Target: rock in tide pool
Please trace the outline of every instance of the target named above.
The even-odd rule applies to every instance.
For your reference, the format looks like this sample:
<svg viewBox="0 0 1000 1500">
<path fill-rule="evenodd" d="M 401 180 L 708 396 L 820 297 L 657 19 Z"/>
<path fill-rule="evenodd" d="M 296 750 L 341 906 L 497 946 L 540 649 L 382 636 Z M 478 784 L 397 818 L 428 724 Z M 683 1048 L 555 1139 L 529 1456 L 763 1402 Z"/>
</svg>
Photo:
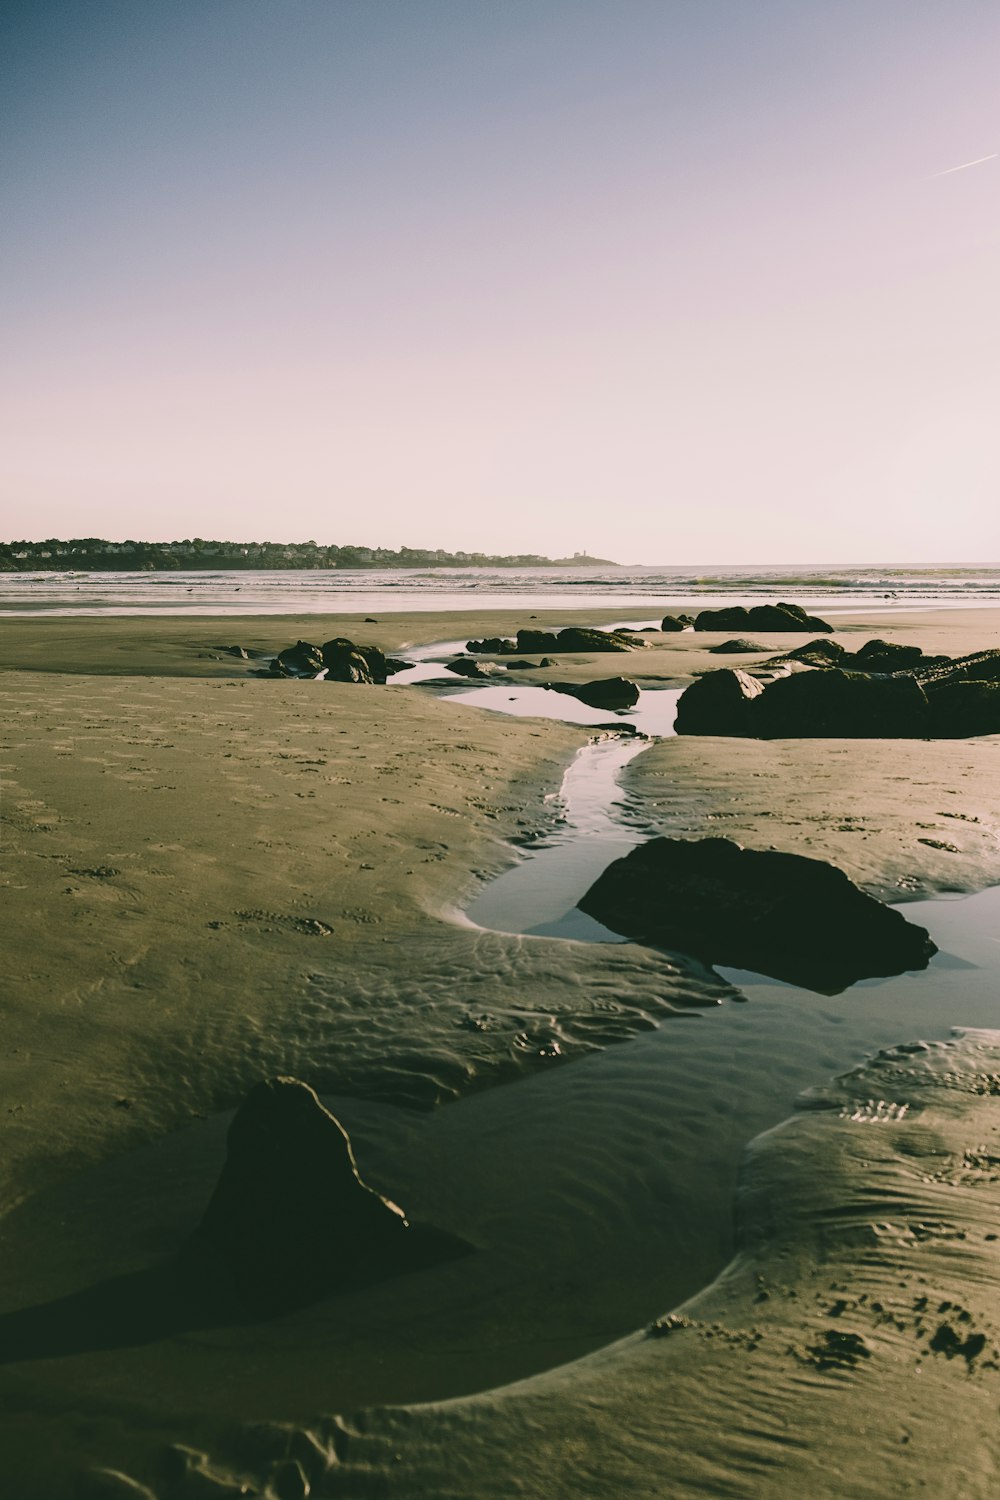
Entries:
<svg viewBox="0 0 1000 1500">
<path fill-rule="evenodd" d="M 294 1078 L 278 1077 L 255 1085 L 228 1127 L 226 1162 L 202 1221 L 181 1252 L 182 1269 L 195 1284 L 231 1292 L 244 1311 L 259 1317 L 281 1313 L 326 1297 L 469 1252 L 473 1248 L 459 1238 L 429 1226 L 409 1223 L 402 1210 L 361 1180 L 347 1133 L 308 1086 Z"/>
<path fill-rule="evenodd" d="M 545 684 L 549 689 L 571 696 L 589 706 L 600 709 L 620 710 L 633 707 L 639 701 L 640 691 L 636 683 L 623 677 L 615 677 L 582 684 Z"/>
<path fill-rule="evenodd" d="M 859 980 L 924 969 L 937 950 L 925 929 L 909 922 L 898 912 L 864 893 L 836 866 L 794 854 L 751 850 L 723 838 L 689 841 L 656 837 L 608 867 L 577 905 L 581 910 L 622 935 L 694 956 L 708 963 L 748 969 L 825 994 L 837 994 Z"/>
</svg>

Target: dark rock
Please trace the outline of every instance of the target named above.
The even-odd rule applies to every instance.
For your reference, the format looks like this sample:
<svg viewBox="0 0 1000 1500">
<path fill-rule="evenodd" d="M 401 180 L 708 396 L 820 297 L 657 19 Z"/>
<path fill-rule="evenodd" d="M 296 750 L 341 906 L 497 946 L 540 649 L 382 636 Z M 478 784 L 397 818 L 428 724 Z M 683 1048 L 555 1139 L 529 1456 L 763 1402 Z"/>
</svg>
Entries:
<svg viewBox="0 0 1000 1500">
<path fill-rule="evenodd" d="M 568 627 L 556 633 L 537 629 L 518 629 L 516 640 L 496 637 L 467 641 L 467 650 L 476 654 L 507 655 L 548 652 L 622 652 L 648 647 L 649 643 L 640 634 L 622 631 L 606 631 L 584 627 Z"/>
<path fill-rule="evenodd" d="M 228 1131 L 226 1162 L 201 1224 L 181 1252 L 181 1271 L 203 1290 L 229 1291 L 244 1310 L 257 1316 L 277 1314 L 333 1294 L 469 1252 L 467 1243 L 429 1226 L 411 1225 L 400 1208 L 361 1181 L 347 1132 L 305 1083 L 281 1076 L 256 1085 L 237 1112 Z"/>
<path fill-rule="evenodd" d="M 328 680 L 334 681 L 384 684 L 389 673 L 388 660 L 378 647 L 359 645 L 346 638 L 334 638 L 322 646 L 323 663 L 328 668 Z"/>
<path fill-rule="evenodd" d="M 926 689 L 930 710 L 930 723 L 929 732 L 933 737 L 950 738 L 965 738 L 979 735 L 1000 733 L 1000 682 L 969 680 L 959 680 L 940 684 L 929 684 Z"/>
<path fill-rule="evenodd" d="M 379 623 L 375 617 L 365 617 L 364 623 Z"/>
<path fill-rule="evenodd" d="M 546 668 L 554 666 L 556 664 L 551 658 L 546 656 L 541 659 L 539 663 L 539 668 Z"/>
<path fill-rule="evenodd" d="M 738 669 L 721 669 L 708 673 L 697 680 L 682 693 L 678 701 L 675 731 L 679 734 L 701 734 L 750 736 L 754 732 L 750 726 L 751 705 L 765 692 L 760 682 Z"/>
<path fill-rule="evenodd" d="M 659 838 L 646 842 L 608 868 L 578 904 L 583 911 L 620 934 L 684 953 L 706 962 L 749 969 L 826 994 L 835 994 L 861 979 L 925 968 L 936 950 L 925 929 L 907 922 L 900 913 L 865 894 L 833 865 L 794 854 L 748 850 L 725 838 L 689 841 Z"/>
<path fill-rule="evenodd" d="M 507 671 L 524 670 L 535 670 L 536 663 L 526 660 L 514 660 L 503 664 Z M 550 661 L 548 664 L 553 665 Z"/>
<path fill-rule="evenodd" d="M 842 645 L 832 640 L 816 639 L 779 655 L 767 659 L 766 665 L 776 665 L 797 661 L 811 666 L 824 667 L 842 664 L 848 655 Z"/>
<path fill-rule="evenodd" d="M 742 638 L 736 638 L 720 643 L 708 649 L 711 654 L 751 654 L 766 651 L 768 648 L 758 643 Z"/>
<path fill-rule="evenodd" d="M 386 656 L 385 660 L 387 676 L 392 675 L 410 669 L 414 664 L 405 660 Z"/>
<path fill-rule="evenodd" d="M 480 640 L 471 640 L 466 643 L 468 652 L 493 655 L 512 654 L 517 648 L 516 643 L 510 638 L 493 637 Z"/>
<path fill-rule="evenodd" d="M 684 620 L 676 615 L 668 614 L 664 616 L 660 626 L 660 630 L 665 633 L 669 633 L 682 631 L 687 628 Z"/>
<path fill-rule="evenodd" d="M 271 670 L 274 675 L 296 678 L 305 677 L 313 678 L 324 669 L 323 651 L 310 643 L 299 640 L 294 647 L 285 648 L 274 659 L 271 665 Z"/>
<path fill-rule="evenodd" d="M 594 708 L 616 710 L 633 707 L 639 700 L 640 690 L 634 682 L 621 676 L 582 684 L 545 684 L 549 689 L 571 696 Z"/>
<path fill-rule="evenodd" d="M 920 738 L 930 733 L 928 702 L 920 685 L 911 677 L 873 677 L 831 669 L 796 673 L 768 684 L 751 715 L 751 734 L 763 738 L 808 737 L 850 738 Z"/>
<path fill-rule="evenodd" d="M 799 632 L 810 631 L 831 632 L 833 627 L 818 617 L 809 615 L 799 606 L 787 603 L 778 603 L 750 607 L 736 606 L 701 611 L 695 618 L 694 629 L 698 631 L 715 630 L 757 630 L 775 632 Z"/>
<path fill-rule="evenodd" d="M 622 631 L 604 631 L 582 627 L 569 627 L 558 632 L 556 647 L 547 646 L 539 649 L 555 649 L 561 652 L 622 652 L 648 648 L 649 643 L 639 634 Z"/>
<path fill-rule="evenodd" d="M 493 663 L 480 663 L 470 656 L 456 658 L 446 664 L 447 669 L 457 675 L 472 679 L 485 679 L 497 676 L 504 669 Z"/>
<path fill-rule="evenodd" d="M 923 659 L 923 652 L 920 647 L 895 644 L 879 639 L 871 639 L 862 646 L 845 665 L 856 671 L 876 673 L 888 673 L 911 668 L 919 664 Z"/>
<path fill-rule="evenodd" d="M 516 641 L 511 644 L 511 650 L 519 652 L 536 652 L 559 649 L 557 636 L 554 632 L 535 629 L 518 629 Z"/>
</svg>

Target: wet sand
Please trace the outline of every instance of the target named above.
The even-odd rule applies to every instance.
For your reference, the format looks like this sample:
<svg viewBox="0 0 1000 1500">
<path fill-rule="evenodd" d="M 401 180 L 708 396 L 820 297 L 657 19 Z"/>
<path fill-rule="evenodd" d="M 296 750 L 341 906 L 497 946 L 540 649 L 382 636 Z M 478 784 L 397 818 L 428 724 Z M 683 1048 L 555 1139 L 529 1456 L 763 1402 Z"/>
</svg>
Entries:
<svg viewBox="0 0 1000 1500">
<path fill-rule="evenodd" d="M 5 629 L 4 860 L 9 941 L 4 947 L 3 1186 L 0 1448 L 17 1495 L 67 1495 L 88 1464 L 128 1470 L 159 1496 L 193 1495 L 210 1481 L 162 1468 L 168 1443 L 190 1443 L 262 1493 L 277 1441 L 244 1425 L 279 1419 L 333 1441 L 330 1412 L 459 1397 L 533 1375 L 518 1391 L 365 1420 L 359 1460 L 343 1451 L 336 1491 L 314 1463 L 313 1493 L 346 1493 L 386 1493 L 442 1495 L 678 1493 L 868 1493 L 855 1476 L 823 1491 L 831 1455 L 809 1391 L 842 1388 L 850 1422 L 875 1363 L 861 1355 L 850 1370 L 762 1363 L 749 1337 L 639 1339 L 591 1354 L 699 1292 L 732 1255 L 731 1204 L 743 1139 L 785 1117 L 799 1088 L 829 1075 L 836 1053 L 813 1042 L 791 1068 L 762 1048 L 735 1067 L 732 1038 L 697 1043 L 717 1015 L 753 1016 L 695 968 L 628 943 L 607 947 L 482 932 L 454 918 L 473 891 L 559 816 L 551 796 L 587 731 L 553 722 L 502 717 L 411 689 L 262 681 L 214 647 L 231 641 L 262 650 L 343 633 L 397 651 L 413 642 L 511 632 L 529 620 L 507 611 L 475 616 L 236 620 L 17 620 Z M 295 1073 L 332 1101 L 352 1131 L 366 1177 L 413 1212 L 479 1244 L 479 1255 L 261 1326 L 186 1326 L 155 1301 L 157 1270 L 197 1217 L 219 1165 L 224 1116 L 261 1075 Z M 868 889 L 896 896 L 980 888 L 1000 879 L 1000 737 L 946 743 L 675 741 L 659 743 L 627 769 L 634 817 L 656 831 L 718 832 L 834 859 Z M 832 1147 L 810 1116 L 753 1157 L 750 1185 L 754 1231 L 754 1265 L 814 1302 L 820 1287 L 814 1225 L 840 1193 L 838 1172 L 815 1169 Z M 910 618 L 837 619 L 839 640 L 877 635 L 955 654 L 1000 643 L 1000 622 L 991 611 L 941 611 Z M 662 636 L 642 655 L 578 658 L 521 681 L 626 674 L 664 686 L 726 660 L 704 652 L 718 637 Z M 919 1402 L 904 1463 L 886 1447 L 879 1493 L 905 1492 L 941 1408 L 994 1381 L 984 1362 L 941 1356 Z M 705 1305 L 738 1329 L 767 1315 L 786 1342 L 805 1348 L 795 1297 L 758 1308 L 744 1253 Z M 758 1437 L 708 1458 L 705 1433 L 732 1420 L 754 1361 L 753 1396 L 797 1431 L 789 1448 Z M 949 1082 L 945 1134 L 993 1132 L 991 1096 Z M 953 1271 L 976 1317 L 989 1319 L 990 1240 Z M 815 1201 L 777 1212 L 799 1175 L 817 1183 Z M 896 1375 L 880 1371 L 879 1402 L 906 1406 Z M 864 1185 L 867 1170 L 848 1151 L 841 1178 Z M 862 1238 L 847 1247 L 841 1276 L 856 1276 Z M 987 1169 L 975 1208 L 992 1205 Z M 722 1110 L 732 1128 L 707 1131 Z"/>
</svg>

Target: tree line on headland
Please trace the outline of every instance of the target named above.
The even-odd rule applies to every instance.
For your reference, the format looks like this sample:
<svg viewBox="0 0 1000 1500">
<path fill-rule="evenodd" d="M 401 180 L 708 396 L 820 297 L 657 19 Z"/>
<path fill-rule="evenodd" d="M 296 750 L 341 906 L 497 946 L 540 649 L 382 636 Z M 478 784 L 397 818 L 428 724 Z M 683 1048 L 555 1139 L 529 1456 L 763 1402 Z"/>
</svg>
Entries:
<svg viewBox="0 0 1000 1500">
<path fill-rule="evenodd" d="M 313 541 L 291 543 L 214 541 L 197 538 L 169 542 L 113 541 L 95 538 L 0 543 L 0 571 L 97 571 L 332 569 L 426 568 L 439 567 L 566 567 L 595 565 L 616 566 L 608 560 L 577 553 L 570 557 L 554 559 L 534 554 L 501 555 L 403 547 L 397 550 L 359 546 L 322 546 Z"/>
</svg>

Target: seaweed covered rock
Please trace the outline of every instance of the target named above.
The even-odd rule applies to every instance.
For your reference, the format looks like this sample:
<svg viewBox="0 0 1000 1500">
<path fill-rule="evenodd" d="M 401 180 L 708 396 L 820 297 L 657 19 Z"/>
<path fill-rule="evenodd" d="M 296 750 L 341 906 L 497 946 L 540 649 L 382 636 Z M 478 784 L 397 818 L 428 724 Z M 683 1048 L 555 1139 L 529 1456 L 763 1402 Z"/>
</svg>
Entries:
<svg viewBox="0 0 1000 1500">
<path fill-rule="evenodd" d="M 581 910 L 622 935 L 696 957 L 704 962 L 749 969 L 826 994 L 838 993 L 860 979 L 924 969 L 937 949 L 925 929 L 905 920 L 901 913 L 865 894 L 835 865 L 793 854 L 750 850 L 723 838 L 688 841 L 656 837 L 612 864 L 578 903 Z"/>
<path fill-rule="evenodd" d="M 704 610 L 695 617 L 694 626 L 695 631 L 724 630 L 757 630 L 775 632 L 832 631 L 833 627 L 818 617 L 809 615 L 798 605 L 781 602 L 748 607 L 736 606 Z"/>
<path fill-rule="evenodd" d="M 719 669 L 699 678 L 682 693 L 678 701 L 675 728 L 677 734 L 693 734 L 753 736 L 750 715 L 752 705 L 764 692 L 764 684 L 738 669 Z"/>
<path fill-rule="evenodd" d="M 201 1223 L 181 1252 L 181 1268 L 193 1285 L 231 1295 L 247 1313 L 267 1316 L 470 1251 L 466 1242 L 434 1228 L 409 1223 L 402 1209 L 361 1181 L 347 1132 L 307 1085 L 293 1078 L 278 1077 L 256 1084 L 234 1117 L 228 1131 L 226 1162 Z"/>
</svg>

